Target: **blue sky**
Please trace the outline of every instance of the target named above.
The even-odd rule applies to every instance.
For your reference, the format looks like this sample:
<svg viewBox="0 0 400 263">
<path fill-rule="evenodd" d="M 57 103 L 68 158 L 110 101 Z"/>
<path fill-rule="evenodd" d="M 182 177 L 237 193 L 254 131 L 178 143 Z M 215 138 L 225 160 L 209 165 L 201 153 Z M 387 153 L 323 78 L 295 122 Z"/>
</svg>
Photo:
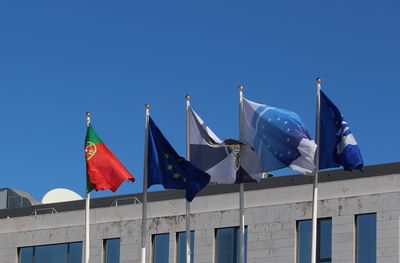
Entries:
<svg viewBox="0 0 400 263">
<path fill-rule="evenodd" d="M 144 103 L 151 103 L 151 116 L 178 152 L 185 155 L 185 95 L 190 93 L 192 106 L 220 138 L 238 138 L 238 85 L 243 84 L 245 96 L 254 101 L 295 111 L 300 115 L 310 132 L 314 135 L 315 117 L 315 79 L 318 75 L 323 79 L 322 86 L 325 92 L 343 112 L 361 148 L 366 165 L 399 161 L 399 90 L 397 78 L 400 74 L 400 2 L 395 0 L 367 1 L 110 1 L 7 1 L 0 1 L 0 132 L 1 148 L 0 155 L 2 187 L 10 187 L 29 192 L 37 199 L 53 188 L 63 187 L 85 195 L 85 166 L 83 146 L 86 130 L 84 113 L 89 109 L 92 113 L 92 124 L 99 136 L 137 179 L 135 183 L 125 182 L 116 194 L 142 192 L 144 133 Z M 110 191 L 93 193 L 94 197 L 113 195 Z M 291 173 L 286 171 L 277 174 Z"/>
</svg>

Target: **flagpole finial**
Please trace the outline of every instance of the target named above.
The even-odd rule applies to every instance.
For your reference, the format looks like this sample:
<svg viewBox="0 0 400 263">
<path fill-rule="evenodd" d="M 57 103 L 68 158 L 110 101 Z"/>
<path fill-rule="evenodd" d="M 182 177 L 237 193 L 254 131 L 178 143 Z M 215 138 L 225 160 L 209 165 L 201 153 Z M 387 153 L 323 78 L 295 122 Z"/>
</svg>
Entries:
<svg viewBox="0 0 400 263">
<path fill-rule="evenodd" d="M 243 91 L 244 88 L 243 85 L 240 85 L 238 88 L 239 91 Z"/>
<path fill-rule="evenodd" d="M 185 95 L 185 98 L 188 102 L 191 98 L 190 95 Z"/>
<path fill-rule="evenodd" d="M 91 114 L 88 110 L 85 115 L 86 117 L 86 122 L 88 128 L 89 126 L 91 121 L 90 116 L 91 118 Z"/>
<path fill-rule="evenodd" d="M 150 104 L 146 103 L 145 105 L 145 109 L 149 109 L 150 108 Z"/>
<path fill-rule="evenodd" d="M 321 80 L 322 81 L 320 77 L 317 77 L 316 79 L 316 83 L 319 84 L 321 84 Z"/>
</svg>

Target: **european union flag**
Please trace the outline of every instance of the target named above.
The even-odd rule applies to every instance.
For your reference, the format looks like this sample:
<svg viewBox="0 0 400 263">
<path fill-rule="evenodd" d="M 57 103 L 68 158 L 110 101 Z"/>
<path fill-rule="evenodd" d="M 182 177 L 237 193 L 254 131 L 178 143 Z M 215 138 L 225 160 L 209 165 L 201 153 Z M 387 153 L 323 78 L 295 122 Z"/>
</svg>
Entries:
<svg viewBox="0 0 400 263">
<path fill-rule="evenodd" d="M 200 191 L 210 182 L 210 176 L 206 173 L 198 169 L 192 164 L 177 154 L 173 147 L 169 143 L 150 117 L 149 120 L 148 148 L 148 187 L 157 184 L 162 184 L 167 189 L 186 189 L 186 198 L 190 203 L 197 194 Z"/>
<path fill-rule="evenodd" d="M 319 163 L 321 169 L 343 166 L 345 170 L 361 169 L 363 165 L 363 161 L 359 147 L 348 125 L 340 111 L 326 95 L 321 90 L 320 95 L 320 159 Z"/>
<path fill-rule="evenodd" d="M 261 160 L 265 172 L 288 167 L 304 174 L 311 173 L 315 170 L 314 157 L 316 149 L 316 145 L 308 133 L 299 116 L 295 113 L 287 110 L 256 103 L 247 99 L 243 99 L 243 140 L 252 145 Z"/>
</svg>

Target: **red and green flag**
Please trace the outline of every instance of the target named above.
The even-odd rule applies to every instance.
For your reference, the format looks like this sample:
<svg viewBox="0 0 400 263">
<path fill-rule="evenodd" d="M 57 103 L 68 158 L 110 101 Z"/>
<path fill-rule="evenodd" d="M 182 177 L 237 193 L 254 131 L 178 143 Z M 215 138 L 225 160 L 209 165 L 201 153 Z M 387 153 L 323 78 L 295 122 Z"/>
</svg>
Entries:
<svg viewBox="0 0 400 263">
<path fill-rule="evenodd" d="M 87 174 L 87 193 L 93 190 L 104 190 L 109 189 L 114 192 L 115 192 L 122 183 L 126 180 L 135 181 L 134 178 L 122 164 L 113 154 L 102 141 L 95 132 L 91 125 L 89 124 L 87 131 L 85 143 L 85 151 Z"/>
</svg>

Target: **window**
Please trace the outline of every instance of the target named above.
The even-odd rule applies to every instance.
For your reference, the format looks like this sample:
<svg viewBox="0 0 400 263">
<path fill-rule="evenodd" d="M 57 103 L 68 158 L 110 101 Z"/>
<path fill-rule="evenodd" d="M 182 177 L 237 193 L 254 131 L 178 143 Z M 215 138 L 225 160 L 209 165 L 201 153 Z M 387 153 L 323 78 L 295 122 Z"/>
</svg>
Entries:
<svg viewBox="0 0 400 263">
<path fill-rule="evenodd" d="M 69 259 L 68 263 L 70 263 L 81 262 L 82 258 L 82 243 L 80 242 L 76 243 L 70 243 L 69 246 L 69 256 L 68 254 Z"/>
<path fill-rule="evenodd" d="M 155 263 L 168 263 L 169 261 L 169 235 L 168 233 L 166 234 L 156 234 L 152 236 L 152 262 Z"/>
<path fill-rule="evenodd" d="M 186 232 L 181 232 L 177 233 L 177 239 L 176 237 L 177 243 L 177 263 L 186 263 Z M 190 253 L 191 251 L 190 258 L 190 262 L 193 263 L 194 263 L 194 231 L 191 231 L 190 234 Z"/>
<path fill-rule="evenodd" d="M 103 244 L 104 250 L 104 262 L 107 263 L 119 263 L 120 253 L 120 239 L 118 238 L 114 238 L 116 239 L 110 239 L 104 240 Z"/>
<path fill-rule="evenodd" d="M 76 242 L 74 243 L 69 243 L 49 245 L 28 247 L 19 248 L 19 263 L 38 263 L 36 262 L 45 263 L 51 263 L 55 262 L 60 263 L 80 263 L 82 258 L 82 242 Z"/>
<path fill-rule="evenodd" d="M 240 260 L 240 250 L 239 246 L 240 240 L 240 227 L 231 227 L 229 228 L 224 228 L 216 229 L 215 233 L 216 245 L 216 263 L 238 263 Z M 247 262 L 247 227 L 245 227 L 244 244 L 245 262 Z"/>
<path fill-rule="evenodd" d="M 22 263 L 33 263 L 33 247 L 26 247 L 24 248 L 20 248 L 19 251 L 19 262 Z"/>
<path fill-rule="evenodd" d="M 357 215 L 355 219 L 356 227 L 356 262 L 361 263 L 376 263 L 376 214 L 364 214 L 362 215 Z"/>
<path fill-rule="evenodd" d="M 329 217 L 329 219 L 319 219 L 317 226 L 317 263 L 330 263 L 331 261 L 332 227 L 332 221 Z M 311 252 L 312 220 L 297 221 L 297 263 L 309 263 L 311 260 Z"/>
</svg>

